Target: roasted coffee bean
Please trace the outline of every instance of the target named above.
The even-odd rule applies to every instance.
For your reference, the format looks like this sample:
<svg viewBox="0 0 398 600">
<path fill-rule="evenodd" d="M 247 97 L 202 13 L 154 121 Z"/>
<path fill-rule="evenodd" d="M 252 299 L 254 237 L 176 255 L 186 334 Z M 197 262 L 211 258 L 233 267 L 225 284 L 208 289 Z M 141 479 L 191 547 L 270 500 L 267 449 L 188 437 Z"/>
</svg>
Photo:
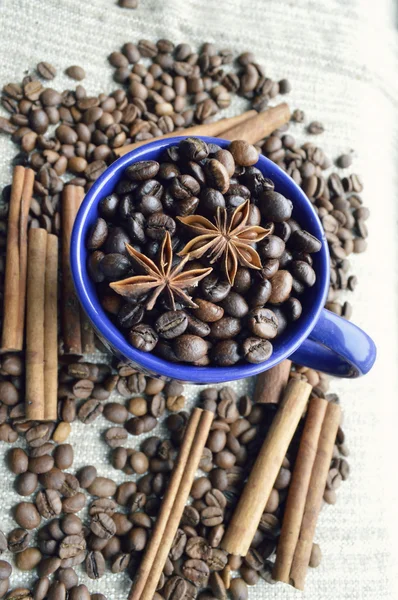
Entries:
<svg viewBox="0 0 398 600">
<path fill-rule="evenodd" d="M 80 511 L 84 507 L 86 502 L 86 498 L 84 494 L 79 491 L 72 496 L 64 498 L 62 502 L 62 508 L 64 512 L 69 513 L 76 513 Z"/>
<path fill-rule="evenodd" d="M 60 559 L 71 558 L 75 557 L 79 554 L 86 549 L 86 541 L 82 535 L 69 535 L 64 538 L 60 543 L 58 552 Z"/>
<path fill-rule="evenodd" d="M 74 65 L 69 67 L 65 70 L 66 75 L 67 75 L 71 78 L 77 81 L 82 81 L 85 77 L 85 72 L 83 68 L 79 66 Z"/>
<path fill-rule="evenodd" d="M 166 600 L 178 600 L 181 598 L 185 597 L 187 588 L 187 583 L 185 579 L 181 576 L 175 575 L 170 578 L 166 583 L 163 589 L 163 595 Z"/>
<path fill-rule="evenodd" d="M 35 528 L 39 526 L 41 519 L 40 515 L 37 509 L 34 504 L 27 502 L 22 502 L 16 505 L 14 515 L 15 520 L 21 528 L 30 530 Z"/>
<path fill-rule="evenodd" d="M 117 487 L 116 483 L 112 480 L 108 478 L 102 477 L 97 477 L 91 484 L 88 488 L 89 493 L 98 497 L 103 498 L 109 497 L 114 495 L 116 491 Z"/>
<path fill-rule="evenodd" d="M 85 562 L 86 570 L 88 577 L 92 579 L 99 579 L 104 575 L 105 571 L 105 560 L 101 552 L 97 551 L 92 551 L 87 554 Z"/>
<path fill-rule="evenodd" d="M 293 278 L 289 271 L 285 270 L 279 270 L 270 280 L 272 288 L 271 294 L 268 300 L 271 304 L 279 304 L 284 302 L 289 299 L 290 294 L 292 289 L 293 282 Z"/>
<path fill-rule="evenodd" d="M 103 513 L 98 513 L 92 517 L 90 525 L 90 529 L 94 534 L 103 539 L 110 539 L 116 532 L 116 526 L 114 521 L 107 514 Z"/>
<path fill-rule="evenodd" d="M 62 507 L 61 499 L 59 494 L 56 490 L 48 489 L 44 491 L 40 491 L 36 497 L 36 505 L 39 512 L 44 518 L 51 518 L 61 513 Z"/>
<path fill-rule="evenodd" d="M 185 551 L 190 558 L 195 559 L 206 561 L 212 556 L 213 551 L 204 538 L 198 536 L 189 538 L 186 544 Z"/>
<path fill-rule="evenodd" d="M 88 400 L 81 405 L 78 412 L 78 416 L 79 420 L 86 424 L 90 424 L 103 412 L 104 408 L 100 401 L 93 399 Z"/>
<path fill-rule="evenodd" d="M 304 230 L 297 230 L 292 233 L 289 239 L 289 247 L 296 251 L 303 252 L 314 253 L 320 250 L 322 245 L 320 241 L 315 237 L 306 231 Z"/>
<path fill-rule="evenodd" d="M 156 331 L 160 337 L 167 339 L 171 339 L 179 336 L 183 334 L 187 328 L 188 322 L 187 315 L 182 311 L 168 311 L 160 316 L 155 323 L 155 327 Z"/>
<path fill-rule="evenodd" d="M 22 551 L 28 547 L 31 539 L 31 534 L 24 529 L 18 528 L 14 528 L 8 535 L 8 548 L 10 552 L 17 553 Z"/>
<path fill-rule="evenodd" d="M 61 444 L 55 448 L 54 452 L 54 456 L 55 466 L 60 469 L 68 469 L 73 463 L 74 452 L 73 451 L 73 446 L 69 444 Z"/>
<path fill-rule="evenodd" d="M 24 450 L 20 448 L 13 448 L 9 453 L 8 457 L 9 461 L 9 465 L 11 470 L 14 474 L 18 474 L 25 473 L 28 469 L 28 457 Z"/>
<path fill-rule="evenodd" d="M 129 332 L 128 336 L 131 343 L 136 349 L 142 350 L 146 352 L 150 352 L 154 348 L 158 341 L 158 337 L 156 333 L 150 326 L 142 324 L 138 324 L 133 327 Z"/>
<path fill-rule="evenodd" d="M 259 202 L 259 207 L 262 214 L 267 220 L 278 222 L 286 221 L 291 218 L 292 210 L 292 203 L 281 194 L 272 190 L 265 190 L 261 195 Z"/>
<path fill-rule="evenodd" d="M 268 309 L 262 308 L 257 308 L 249 312 L 248 325 L 253 334 L 264 339 L 273 339 L 277 335 L 278 325 L 278 320 L 274 312 Z"/>
<path fill-rule="evenodd" d="M 307 286 L 311 287 L 315 284 L 316 276 L 314 269 L 307 263 L 303 261 L 293 261 L 290 267 L 293 277 L 297 278 L 301 282 Z"/>
<path fill-rule="evenodd" d="M 229 152 L 231 153 L 236 164 L 244 167 L 248 167 L 253 165 L 257 163 L 258 159 L 258 152 L 254 146 L 244 141 L 239 140 L 231 142 L 228 148 Z"/>
<path fill-rule="evenodd" d="M 204 509 L 201 513 L 201 520 L 204 525 L 212 527 L 221 524 L 223 520 L 223 510 L 219 507 L 213 506 Z"/>
<path fill-rule="evenodd" d="M 234 291 L 230 291 L 226 298 L 222 301 L 221 305 L 224 309 L 225 313 L 233 317 L 237 318 L 241 318 L 245 317 L 249 310 L 249 306 L 243 296 Z"/>
<path fill-rule="evenodd" d="M 190 559 L 183 563 L 182 570 L 184 577 L 198 587 L 205 587 L 208 578 L 210 573 L 208 565 L 204 561 L 196 559 Z"/>
<path fill-rule="evenodd" d="M 28 496 L 32 494 L 37 489 L 38 483 L 38 476 L 33 473 L 27 472 L 22 474 L 21 474 L 16 478 L 15 483 L 15 488 L 19 495 L 24 496 Z"/>
<path fill-rule="evenodd" d="M 175 339 L 173 345 L 173 349 L 178 359 L 187 362 L 195 362 L 207 354 L 207 344 L 202 338 L 189 334 L 183 334 Z"/>
</svg>

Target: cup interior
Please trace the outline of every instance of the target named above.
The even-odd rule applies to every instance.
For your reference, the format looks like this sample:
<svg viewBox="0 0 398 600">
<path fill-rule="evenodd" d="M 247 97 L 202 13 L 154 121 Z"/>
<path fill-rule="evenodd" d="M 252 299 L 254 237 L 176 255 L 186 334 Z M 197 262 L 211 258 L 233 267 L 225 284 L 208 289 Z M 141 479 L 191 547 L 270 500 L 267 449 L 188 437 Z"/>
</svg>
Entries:
<svg viewBox="0 0 398 600">
<path fill-rule="evenodd" d="M 261 154 L 258 162 L 255 166 L 261 170 L 264 176 L 273 180 L 276 190 L 291 200 L 293 204 L 292 216 L 305 229 L 322 241 L 322 249 L 313 256 L 313 265 L 317 277 L 315 285 L 299 297 L 304 309 L 299 320 L 289 325 L 284 333 L 273 341 L 274 351 L 269 360 L 259 364 L 242 364 L 230 367 L 199 367 L 169 362 L 150 353 L 145 353 L 132 347 L 110 319 L 100 304 L 95 287 L 89 276 L 87 269 L 87 254 L 85 243 L 91 227 L 98 217 L 98 204 L 100 200 L 113 192 L 117 184 L 122 177 L 127 166 L 139 160 L 159 160 L 163 151 L 169 146 L 177 144 L 185 136 L 156 141 L 135 150 L 125 155 L 112 164 L 94 184 L 87 194 L 78 213 L 73 230 L 71 246 L 71 269 L 78 297 L 83 307 L 101 338 L 104 342 L 119 358 L 123 358 L 139 369 L 153 375 L 197 383 L 216 383 L 236 380 L 252 376 L 271 368 L 292 354 L 310 334 L 318 319 L 325 302 L 329 283 L 329 256 L 324 232 L 318 217 L 311 203 L 296 183 L 283 170 Z M 199 136 L 207 142 L 227 148 L 230 142 L 217 138 Z"/>
</svg>

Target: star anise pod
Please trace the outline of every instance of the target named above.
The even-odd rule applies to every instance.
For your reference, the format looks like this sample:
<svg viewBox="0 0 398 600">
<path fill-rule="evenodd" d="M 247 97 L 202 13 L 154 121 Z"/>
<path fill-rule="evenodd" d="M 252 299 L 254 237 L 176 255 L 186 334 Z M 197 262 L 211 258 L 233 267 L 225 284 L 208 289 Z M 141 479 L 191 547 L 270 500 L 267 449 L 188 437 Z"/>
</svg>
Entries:
<svg viewBox="0 0 398 600">
<path fill-rule="evenodd" d="M 249 215 L 250 203 L 248 199 L 243 204 L 237 207 L 230 217 L 225 208 L 218 207 L 214 224 L 206 218 L 200 215 L 193 215 L 177 218 L 192 231 L 198 235 L 188 242 L 179 255 L 184 256 L 188 255 L 190 259 L 196 259 L 206 255 L 211 265 L 223 257 L 223 268 L 231 286 L 234 282 L 237 270 L 239 264 L 252 269 L 261 269 L 262 265 L 259 255 L 252 245 L 264 239 L 272 231 L 255 225 L 246 225 Z"/>
<path fill-rule="evenodd" d="M 188 306 L 194 308 L 198 307 L 183 290 L 189 287 L 194 286 L 211 272 L 213 268 L 194 269 L 183 271 L 185 265 L 189 259 L 188 255 L 176 266 L 172 269 L 173 253 L 170 234 L 167 230 L 161 246 L 158 264 L 126 243 L 126 249 L 131 257 L 141 268 L 144 274 L 131 277 L 109 284 L 113 290 L 124 297 L 132 299 L 151 293 L 146 303 L 146 309 L 151 310 L 155 305 L 157 299 L 163 291 L 167 292 L 172 309 L 175 310 L 175 296 Z"/>
</svg>

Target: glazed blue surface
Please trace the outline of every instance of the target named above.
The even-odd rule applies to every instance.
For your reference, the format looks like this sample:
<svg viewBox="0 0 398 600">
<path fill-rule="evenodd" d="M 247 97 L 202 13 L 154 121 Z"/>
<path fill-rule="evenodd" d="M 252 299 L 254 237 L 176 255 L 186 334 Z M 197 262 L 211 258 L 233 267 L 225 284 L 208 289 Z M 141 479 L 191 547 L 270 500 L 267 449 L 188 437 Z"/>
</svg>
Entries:
<svg viewBox="0 0 398 600">
<path fill-rule="evenodd" d="M 291 200 L 293 204 L 293 216 L 301 226 L 322 241 L 322 249 L 313 255 L 313 264 L 317 277 L 315 285 L 301 296 L 303 312 L 299 320 L 289 325 L 286 332 L 273 341 L 274 351 L 269 360 L 259 364 L 244 364 L 228 367 L 198 367 L 168 362 L 150 353 L 145 353 L 132 347 L 103 310 L 97 296 L 94 283 L 90 280 L 87 270 L 87 254 L 85 242 L 91 227 L 98 216 L 98 204 L 101 199 L 113 192 L 128 165 L 139 160 L 158 160 L 166 147 L 177 144 L 184 136 L 156 141 L 130 152 L 113 163 L 95 183 L 86 195 L 76 218 L 71 241 L 71 267 L 78 298 L 104 344 L 117 356 L 143 372 L 154 376 L 204 384 L 232 381 L 252 376 L 269 369 L 288 357 L 302 365 L 309 366 L 340 377 L 356 377 L 370 371 L 376 356 L 376 349 L 372 340 L 361 330 L 349 322 L 324 309 L 329 283 L 329 254 L 322 226 L 311 203 L 295 182 L 275 164 L 260 154 L 256 167 L 267 177 L 273 180 L 276 190 Z M 206 142 L 211 142 L 225 148 L 230 142 L 217 138 L 203 137 Z"/>
</svg>

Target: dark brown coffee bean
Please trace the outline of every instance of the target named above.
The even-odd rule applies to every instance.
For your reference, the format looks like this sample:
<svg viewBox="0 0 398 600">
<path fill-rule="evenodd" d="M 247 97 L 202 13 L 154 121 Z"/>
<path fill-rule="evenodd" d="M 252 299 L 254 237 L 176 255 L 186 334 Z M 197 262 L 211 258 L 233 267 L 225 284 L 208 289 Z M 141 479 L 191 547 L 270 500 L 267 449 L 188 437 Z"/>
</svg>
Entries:
<svg viewBox="0 0 398 600">
<path fill-rule="evenodd" d="M 86 549 L 86 541 L 82 535 L 69 535 L 64 538 L 60 543 L 58 553 L 60 558 L 62 559 L 75 557 L 79 554 Z"/>
<path fill-rule="evenodd" d="M 231 153 L 236 164 L 241 166 L 248 167 L 253 165 L 257 163 L 258 159 L 258 152 L 254 146 L 242 140 L 232 141 L 228 148 L 229 152 Z"/>
<path fill-rule="evenodd" d="M 8 457 L 10 469 L 14 474 L 18 474 L 25 473 L 28 469 L 28 457 L 24 450 L 20 448 L 14 448 L 10 450 Z"/>
<path fill-rule="evenodd" d="M 15 488 L 19 495 L 24 496 L 28 496 L 32 494 L 37 489 L 38 483 L 38 476 L 33 473 L 27 472 L 18 476 L 15 482 Z"/>
<path fill-rule="evenodd" d="M 182 529 L 178 529 L 174 538 L 172 546 L 169 553 L 169 556 L 172 561 L 178 560 L 183 554 L 186 547 L 187 541 L 187 537 Z"/>
<path fill-rule="evenodd" d="M 186 544 L 185 552 L 190 558 L 199 560 L 206 561 L 212 556 L 213 551 L 204 538 L 198 536 L 189 538 Z"/>
<path fill-rule="evenodd" d="M 278 321 L 276 316 L 273 311 L 263 308 L 258 308 L 249 312 L 248 325 L 253 334 L 264 339 L 273 339 L 277 335 Z"/>
<path fill-rule="evenodd" d="M 86 497 L 82 492 L 77 492 L 72 496 L 64 498 L 62 502 L 62 508 L 64 512 L 69 513 L 76 513 L 80 511 L 85 505 L 86 501 Z"/>
<path fill-rule="evenodd" d="M 62 518 L 61 527 L 63 532 L 67 535 L 76 535 L 81 533 L 83 527 L 82 522 L 80 518 L 73 514 L 67 514 Z"/>
<path fill-rule="evenodd" d="M 34 504 L 27 502 L 22 502 L 16 505 L 14 515 L 15 520 L 21 528 L 30 530 L 36 528 L 40 524 L 41 518 L 39 513 L 36 508 Z"/>
<path fill-rule="evenodd" d="M 188 334 L 184 334 L 175 339 L 173 345 L 173 349 L 179 359 L 186 362 L 194 362 L 198 360 L 204 356 L 207 352 L 207 345 L 205 341 L 200 337 Z"/>
<path fill-rule="evenodd" d="M 201 587 L 205 587 L 208 578 L 210 573 L 208 565 L 204 561 L 195 559 L 190 559 L 183 563 L 182 572 L 185 578 L 196 586 Z"/>
<path fill-rule="evenodd" d="M 114 495 L 116 491 L 117 487 L 116 483 L 112 480 L 108 478 L 102 477 L 97 477 L 93 482 L 88 488 L 89 493 L 98 497 L 103 498 L 109 497 Z"/>
<path fill-rule="evenodd" d="M 40 491 L 36 497 L 36 505 L 39 512 L 44 518 L 51 518 L 61 513 L 62 507 L 61 499 L 59 493 L 55 490 L 49 489 L 44 491 Z"/>
<path fill-rule="evenodd" d="M 251 363 L 256 364 L 263 362 L 269 359 L 272 354 L 273 350 L 272 344 L 268 340 L 256 337 L 249 337 L 242 343 L 242 353 L 247 361 Z"/>
<path fill-rule="evenodd" d="M 138 324 L 133 327 L 129 332 L 128 336 L 131 343 L 135 348 L 148 352 L 152 351 L 156 345 L 158 341 L 158 337 L 156 333 L 150 326 L 142 324 Z"/>
<path fill-rule="evenodd" d="M 182 311 L 169 311 L 164 313 L 159 317 L 155 323 L 155 328 L 159 336 L 168 339 L 172 339 L 183 334 L 187 328 L 188 322 L 187 315 Z"/>
<path fill-rule="evenodd" d="M 90 424 L 103 412 L 104 408 L 99 400 L 92 399 L 88 400 L 81 405 L 78 412 L 78 416 L 79 420 L 86 424 Z"/>
<path fill-rule="evenodd" d="M 220 507 L 211 506 L 204 509 L 201 513 L 201 520 L 204 525 L 212 527 L 221 524 L 223 520 L 223 511 Z"/>
<path fill-rule="evenodd" d="M 106 513 L 100 513 L 93 516 L 91 520 L 90 527 L 91 530 L 94 534 L 103 539 L 110 539 L 116 532 L 116 526 L 114 521 Z"/>
<path fill-rule="evenodd" d="M 217 321 L 211 324 L 211 330 L 210 334 L 214 339 L 219 340 L 228 340 L 235 337 L 240 333 L 241 329 L 241 320 L 233 317 L 225 316 Z"/>
<path fill-rule="evenodd" d="M 67 469 L 72 466 L 74 457 L 73 446 L 70 444 L 59 444 L 55 449 L 54 454 L 55 466 L 60 469 Z"/>
<path fill-rule="evenodd" d="M 85 466 L 78 472 L 77 476 L 79 483 L 82 488 L 87 489 L 93 482 L 97 476 L 97 470 L 95 466 Z"/>
</svg>

